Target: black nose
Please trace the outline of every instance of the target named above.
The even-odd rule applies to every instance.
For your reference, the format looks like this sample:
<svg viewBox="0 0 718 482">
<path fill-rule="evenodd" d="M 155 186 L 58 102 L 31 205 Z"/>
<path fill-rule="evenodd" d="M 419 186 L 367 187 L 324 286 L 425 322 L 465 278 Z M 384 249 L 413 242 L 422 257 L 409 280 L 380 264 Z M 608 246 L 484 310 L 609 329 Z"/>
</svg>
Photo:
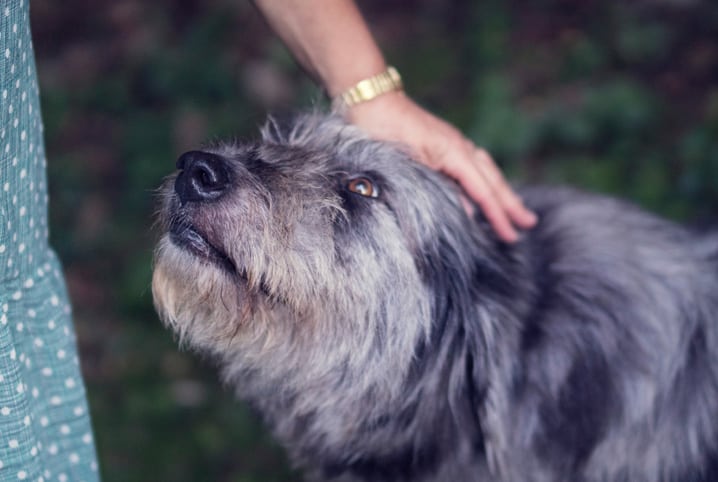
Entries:
<svg viewBox="0 0 718 482">
<path fill-rule="evenodd" d="M 230 181 L 228 165 L 220 156 L 202 151 L 190 151 L 180 156 L 176 164 L 177 168 L 182 170 L 175 180 L 175 190 L 179 197 L 181 203 L 213 200 L 220 196 L 228 188 Z"/>
</svg>

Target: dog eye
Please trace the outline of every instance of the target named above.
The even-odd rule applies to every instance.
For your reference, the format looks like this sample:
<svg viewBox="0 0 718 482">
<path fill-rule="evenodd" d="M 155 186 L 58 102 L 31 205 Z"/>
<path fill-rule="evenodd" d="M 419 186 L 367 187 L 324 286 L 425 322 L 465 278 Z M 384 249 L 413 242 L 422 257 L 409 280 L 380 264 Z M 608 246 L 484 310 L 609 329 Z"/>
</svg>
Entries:
<svg viewBox="0 0 718 482">
<path fill-rule="evenodd" d="M 379 188 L 372 183 L 368 178 L 361 177 L 350 180 L 347 185 L 347 189 L 352 192 L 366 197 L 377 198 L 379 194 Z"/>
</svg>

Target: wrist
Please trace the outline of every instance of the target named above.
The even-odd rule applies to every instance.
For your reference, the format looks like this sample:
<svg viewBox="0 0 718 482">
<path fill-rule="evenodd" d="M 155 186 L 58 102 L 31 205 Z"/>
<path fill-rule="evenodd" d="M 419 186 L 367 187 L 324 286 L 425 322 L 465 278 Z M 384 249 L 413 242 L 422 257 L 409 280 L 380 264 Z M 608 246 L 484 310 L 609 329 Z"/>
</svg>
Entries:
<svg viewBox="0 0 718 482">
<path fill-rule="evenodd" d="M 394 91 L 381 96 L 367 102 L 350 107 L 338 113 L 348 122 L 361 128 L 375 137 L 384 138 L 380 131 L 403 129 L 406 116 L 411 116 L 411 112 L 413 103 L 409 97 L 402 91 Z"/>
<path fill-rule="evenodd" d="M 337 66 L 324 72 L 319 72 L 321 82 L 328 96 L 332 99 L 346 91 L 365 79 L 376 75 L 386 71 L 387 66 L 382 57 L 380 56 L 376 58 L 373 57 L 365 59 L 361 62 L 350 65 Z"/>
</svg>

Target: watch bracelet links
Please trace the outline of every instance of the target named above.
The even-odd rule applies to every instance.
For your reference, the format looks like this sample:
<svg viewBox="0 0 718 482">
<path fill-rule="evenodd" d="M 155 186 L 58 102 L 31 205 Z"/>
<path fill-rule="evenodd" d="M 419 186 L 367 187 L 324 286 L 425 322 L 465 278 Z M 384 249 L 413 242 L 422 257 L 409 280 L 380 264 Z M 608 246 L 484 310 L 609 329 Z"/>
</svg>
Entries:
<svg viewBox="0 0 718 482">
<path fill-rule="evenodd" d="M 385 71 L 371 77 L 362 80 L 358 82 L 353 86 L 332 99 L 332 106 L 337 110 L 341 110 L 373 99 L 383 94 L 395 91 L 403 90 L 403 86 L 401 77 L 398 71 L 390 65 Z"/>
</svg>

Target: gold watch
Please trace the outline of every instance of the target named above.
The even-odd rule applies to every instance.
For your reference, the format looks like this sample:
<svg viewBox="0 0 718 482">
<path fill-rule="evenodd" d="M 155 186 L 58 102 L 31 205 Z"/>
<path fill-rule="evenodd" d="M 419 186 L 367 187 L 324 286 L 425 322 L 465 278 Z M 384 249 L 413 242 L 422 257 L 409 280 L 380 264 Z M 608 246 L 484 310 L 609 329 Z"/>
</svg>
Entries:
<svg viewBox="0 0 718 482">
<path fill-rule="evenodd" d="M 390 65 L 384 72 L 360 81 L 350 88 L 332 99 L 332 104 L 335 110 L 341 110 L 373 99 L 381 95 L 389 92 L 402 90 L 403 86 L 401 77 L 398 71 Z"/>
</svg>

